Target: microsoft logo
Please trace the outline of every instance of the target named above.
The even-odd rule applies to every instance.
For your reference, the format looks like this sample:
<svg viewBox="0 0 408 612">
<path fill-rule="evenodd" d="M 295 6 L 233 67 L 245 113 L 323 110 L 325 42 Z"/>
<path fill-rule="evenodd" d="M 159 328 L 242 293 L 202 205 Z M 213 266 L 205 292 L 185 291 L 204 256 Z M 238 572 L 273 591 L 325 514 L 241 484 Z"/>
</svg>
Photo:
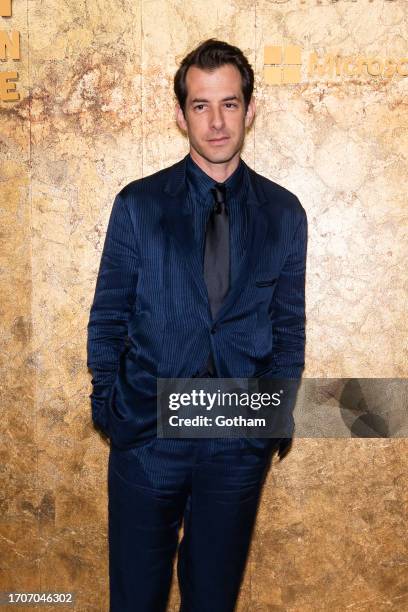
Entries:
<svg viewBox="0 0 408 612">
<path fill-rule="evenodd" d="M 294 45 L 288 45 L 283 47 L 279 46 L 266 46 L 264 49 L 264 76 L 266 83 L 271 85 L 299 83 L 301 79 L 301 47 Z"/>
<path fill-rule="evenodd" d="M 390 78 L 394 76 L 399 77 L 408 77 L 408 57 L 398 58 L 380 58 L 376 56 L 352 55 L 342 56 L 337 53 L 327 53 L 319 56 L 316 52 L 310 52 L 308 59 L 307 73 L 308 77 L 316 77 L 329 79 L 343 77 L 359 78 L 363 76 L 370 78 L 375 77 Z M 285 46 L 265 46 L 264 51 L 264 78 L 267 85 L 299 84 L 301 80 L 302 58 L 302 47 L 295 45 L 287 45 Z"/>
</svg>

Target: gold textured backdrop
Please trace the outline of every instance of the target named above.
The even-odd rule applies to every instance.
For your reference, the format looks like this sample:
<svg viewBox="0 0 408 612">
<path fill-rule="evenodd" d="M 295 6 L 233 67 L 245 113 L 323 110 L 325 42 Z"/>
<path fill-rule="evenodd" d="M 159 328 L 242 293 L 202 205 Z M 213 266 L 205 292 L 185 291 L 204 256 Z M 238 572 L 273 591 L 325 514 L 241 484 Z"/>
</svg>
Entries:
<svg viewBox="0 0 408 612">
<path fill-rule="evenodd" d="M 407 231 L 408 77 L 309 77 L 304 66 L 299 84 L 268 85 L 264 77 L 264 46 L 297 44 L 305 55 L 312 51 L 400 58 L 407 56 L 408 13 L 406 0 L 241 0 L 219 1 L 108 0 L 32 2 L 15 0 L 12 17 L 1 19 L 0 29 L 20 31 L 21 59 L 1 62 L 1 70 L 18 70 L 20 101 L 0 103 L 1 209 L 0 287 L 2 324 L 1 383 L 0 590 L 76 591 L 78 612 L 108 610 L 107 519 L 106 476 L 108 447 L 92 427 L 89 402 L 90 376 L 86 367 L 86 329 L 105 232 L 114 196 L 124 184 L 176 162 L 189 150 L 173 119 L 172 77 L 181 58 L 199 42 L 213 36 L 240 46 L 256 71 L 257 117 L 242 154 L 248 165 L 296 193 L 307 211 L 309 222 L 307 289 L 307 376 L 338 377 L 406 377 L 408 373 L 407 344 Z M 406 610 L 408 606 L 407 564 L 407 445 L 404 439 L 298 439 L 282 464 L 274 461 L 266 483 L 238 608 L 239 612 L 339 610 Z M 177 584 L 173 582 L 170 611 L 178 610 Z"/>
</svg>

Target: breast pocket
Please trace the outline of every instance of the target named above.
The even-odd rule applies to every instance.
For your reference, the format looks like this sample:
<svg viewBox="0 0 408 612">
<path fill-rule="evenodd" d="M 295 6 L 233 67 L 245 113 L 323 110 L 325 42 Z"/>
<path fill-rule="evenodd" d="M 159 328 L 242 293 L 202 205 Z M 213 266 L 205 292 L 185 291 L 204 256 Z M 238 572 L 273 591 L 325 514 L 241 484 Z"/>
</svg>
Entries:
<svg viewBox="0 0 408 612">
<path fill-rule="evenodd" d="M 270 279 L 259 279 L 255 281 L 256 286 L 259 287 L 267 287 L 272 286 L 276 284 L 278 279 L 277 278 L 274 278 Z"/>
<path fill-rule="evenodd" d="M 278 279 L 277 277 L 271 278 L 263 277 L 255 280 L 256 289 L 254 289 L 257 299 L 259 303 L 258 309 L 259 309 L 258 317 L 262 320 L 266 321 L 266 320 L 271 318 L 272 312 L 272 306 L 273 298 Z"/>
</svg>

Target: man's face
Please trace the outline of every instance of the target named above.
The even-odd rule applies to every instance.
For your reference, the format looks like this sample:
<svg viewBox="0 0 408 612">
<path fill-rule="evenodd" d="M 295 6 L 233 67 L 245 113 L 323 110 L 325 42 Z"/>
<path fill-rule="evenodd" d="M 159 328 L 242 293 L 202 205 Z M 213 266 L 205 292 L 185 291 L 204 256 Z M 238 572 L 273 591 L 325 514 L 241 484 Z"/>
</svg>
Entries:
<svg viewBox="0 0 408 612">
<path fill-rule="evenodd" d="M 176 119 L 180 129 L 187 131 L 191 149 L 208 162 L 213 163 L 226 163 L 241 151 L 245 136 L 245 129 L 251 125 L 255 111 L 255 104 L 252 98 L 246 113 L 241 84 L 241 76 L 239 71 L 233 64 L 226 64 L 212 71 L 203 70 L 194 66 L 189 68 L 186 76 L 187 96 L 184 114 L 177 104 Z"/>
</svg>

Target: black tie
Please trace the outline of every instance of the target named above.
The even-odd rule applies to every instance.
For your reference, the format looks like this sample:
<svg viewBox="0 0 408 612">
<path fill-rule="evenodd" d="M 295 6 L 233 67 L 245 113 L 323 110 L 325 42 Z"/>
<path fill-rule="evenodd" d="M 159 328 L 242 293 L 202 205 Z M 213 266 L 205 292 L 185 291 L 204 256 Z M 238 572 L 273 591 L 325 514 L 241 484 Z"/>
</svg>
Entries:
<svg viewBox="0 0 408 612">
<path fill-rule="evenodd" d="M 223 301 L 229 290 L 230 261 L 229 242 L 229 221 L 225 195 L 225 184 L 219 183 L 215 183 L 214 187 L 211 191 L 214 197 L 214 204 L 209 216 L 206 229 L 204 259 L 204 277 L 207 287 L 212 318 L 214 319 Z M 213 376 L 215 369 L 211 352 L 207 362 L 208 373 Z"/>
<path fill-rule="evenodd" d="M 214 319 L 229 289 L 229 270 L 230 266 L 229 255 L 229 223 L 228 212 L 225 200 L 225 185 L 221 183 L 215 183 L 214 187 L 211 191 L 214 197 L 214 205 L 210 213 L 206 229 L 204 259 L 204 276 L 208 292 L 211 311 L 213 319 Z"/>
</svg>

